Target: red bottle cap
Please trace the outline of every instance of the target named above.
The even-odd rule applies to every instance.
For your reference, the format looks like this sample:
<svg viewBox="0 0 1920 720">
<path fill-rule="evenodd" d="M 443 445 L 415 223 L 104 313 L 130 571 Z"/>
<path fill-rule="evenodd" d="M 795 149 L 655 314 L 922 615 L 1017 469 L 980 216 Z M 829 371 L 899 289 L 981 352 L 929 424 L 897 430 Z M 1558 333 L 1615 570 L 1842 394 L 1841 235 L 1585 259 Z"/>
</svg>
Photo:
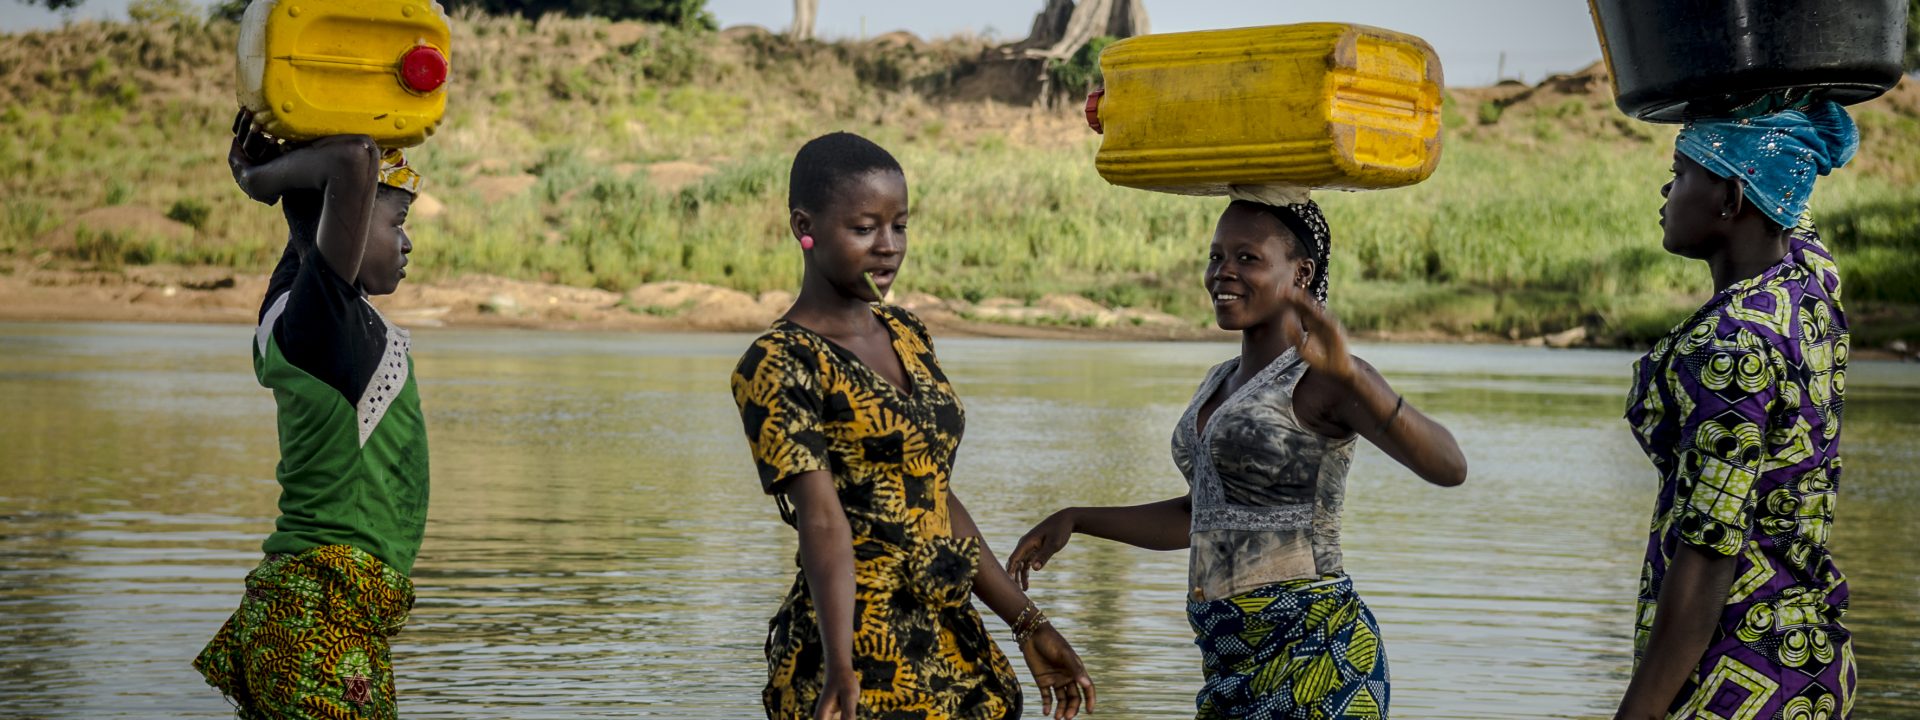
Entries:
<svg viewBox="0 0 1920 720">
<path fill-rule="evenodd" d="M 1103 134 L 1103 127 L 1098 115 L 1098 108 L 1104 93 L 1104 88 L 1092 92 L 1088 95 L 1085 108 L 1085 112 L 1088 124 L 1095 132 Z"/>
<path fill-rule="evenodd" d="M 410 50 L 402 56 L 400 67 L 400 73 L 403 84 L 414 92 L 425 94 L 433 92 L 441 87 L 446 81 L 449 71 L 449 64 L 445 56 L 436 48 L 422 44 Z"/>
</svg>

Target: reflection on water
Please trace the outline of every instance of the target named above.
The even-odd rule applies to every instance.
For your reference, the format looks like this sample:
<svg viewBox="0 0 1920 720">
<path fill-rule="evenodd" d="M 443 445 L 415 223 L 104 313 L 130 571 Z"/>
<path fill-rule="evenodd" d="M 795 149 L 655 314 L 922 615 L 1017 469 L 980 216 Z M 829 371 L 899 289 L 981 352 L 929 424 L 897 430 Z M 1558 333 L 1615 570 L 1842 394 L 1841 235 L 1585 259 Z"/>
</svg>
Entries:
<svg viewBox="0 0 1920 720">
<path fill-rule="evenodd" d="M 436 475 L 427 541 L 417 568 L 420 606 L 394 651 L 409 718 L 757 717 L 765 623 L 793 575 L 794 538 L 757 488 L 724 377 L 749 337 L 422 331 L 415 335 Z M 0 637 L 0 713 L 94 718 L 222 715 L 228 706 L 187 664 L 232 608 L 274 514 L 272 399 L 251 381 L 245 327 L 0 325 Z M 1353 466 L 1346 530 L 1347 566 L 1380 619 L 1392 659 L 1395 715 L 1414 718 L 1607 717 L 1624 684 L 1630 658 L 1631 609 L 1655 481 L 1619 417 L 1630 354 L 1473 347 L 1371 346 L 1360 352 L 1456 433 L 1474 468 L 1469 484 L 1452 490 L 1428 487 L 1368 447 Z M 1183 492 L 1168 454 L 1168 432 L 1208 365 L 1236 351 L 1228 346 L 947 340 L 938 348 L 970 411 L 954 485 L 1000 549 L 1050 510 L 1067 504 L 1143 503 Z M 1920 486 L 1911 481 L 1920 457 L 1920 368 L 1857 361 L 1849 377 L 1845 483 L 1834 545 L 1852 581 L 1864 718 L 1920 718 L 1920 616 L 1911 609 L 1920 592 Z M 1049 566 L 1034 594 L 1086 657 L 1101 691 L 1100 717 L 1189 718 L 1200 667 L 1183 615 L 1184 556 L 1080 539 Z"/>
</svg>

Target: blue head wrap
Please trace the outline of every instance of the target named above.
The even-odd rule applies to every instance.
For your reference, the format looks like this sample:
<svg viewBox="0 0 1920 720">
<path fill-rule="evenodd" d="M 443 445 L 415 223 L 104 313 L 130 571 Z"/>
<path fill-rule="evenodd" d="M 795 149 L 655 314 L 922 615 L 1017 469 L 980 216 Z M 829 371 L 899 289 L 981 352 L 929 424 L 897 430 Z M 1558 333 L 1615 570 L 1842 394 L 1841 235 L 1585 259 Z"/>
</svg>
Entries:
<svg viewBox="0 0 1920 720">
<path fill-rule="evenodd" d="M 1746 197 L 1775 222 L 1784 227 L 1795 227 L 1805 210 L 1817 176 L 1825 175 L 1849 162 L 1858 149 L 1859 137 L 1855 123 L 1837 103 L 1820 100 L 1804 110 L 1794 109 L 1740 120 L 1699 120 L 1687 123 L 1676 138 L 1676 149 L 1720 177 L 1739 179 Z"/>
</svg>

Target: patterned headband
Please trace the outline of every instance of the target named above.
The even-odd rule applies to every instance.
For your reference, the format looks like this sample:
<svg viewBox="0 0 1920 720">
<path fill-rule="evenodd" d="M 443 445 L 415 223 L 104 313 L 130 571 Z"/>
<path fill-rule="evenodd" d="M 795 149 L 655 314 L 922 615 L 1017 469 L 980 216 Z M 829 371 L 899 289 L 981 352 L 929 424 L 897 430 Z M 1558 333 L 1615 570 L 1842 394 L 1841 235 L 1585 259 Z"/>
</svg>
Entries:
<svg viewBox="0 0 1920 720">
<path fill-rule="evenodd" d="M 401 150 L 396 148 L 385 150 L 382 157 L 378 180 L 380 184 L 399 189 L 418 195 L 425 179 L 409 166 Z"/>
</svg>

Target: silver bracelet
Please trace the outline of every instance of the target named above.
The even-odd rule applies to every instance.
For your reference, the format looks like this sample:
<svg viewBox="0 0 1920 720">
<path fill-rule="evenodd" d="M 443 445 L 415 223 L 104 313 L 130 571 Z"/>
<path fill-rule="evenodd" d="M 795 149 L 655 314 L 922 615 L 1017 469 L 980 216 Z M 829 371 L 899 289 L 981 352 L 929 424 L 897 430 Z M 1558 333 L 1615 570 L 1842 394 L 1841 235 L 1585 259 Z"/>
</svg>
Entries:
<svg viewBox="0 0 1920 720">
<path fill-rule="evenodd" d="M 1397 395 L 1396 406 L 1386 419 L 1381 422 L 1376 434 L 1384 433 L 1389 427 L 1404 406 L 1404 395 Z"/>
</svg>

